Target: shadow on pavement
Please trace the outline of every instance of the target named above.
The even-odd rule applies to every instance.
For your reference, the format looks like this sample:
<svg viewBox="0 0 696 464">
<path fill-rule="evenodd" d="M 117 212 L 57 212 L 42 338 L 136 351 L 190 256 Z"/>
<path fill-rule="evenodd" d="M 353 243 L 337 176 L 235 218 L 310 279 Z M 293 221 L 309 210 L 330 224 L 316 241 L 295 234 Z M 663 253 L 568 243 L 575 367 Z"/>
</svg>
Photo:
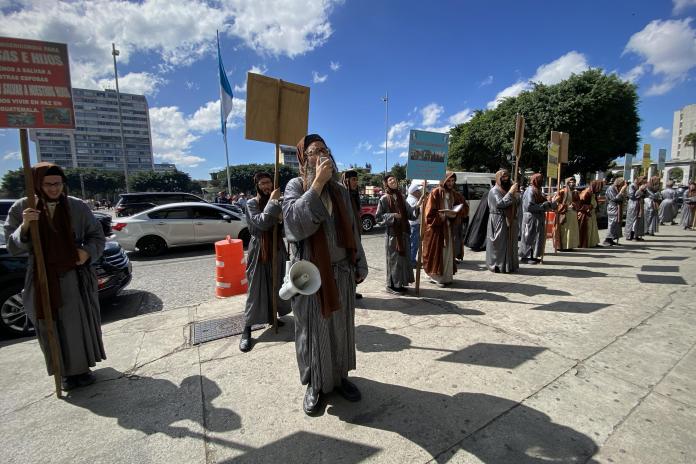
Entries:
<svg viewBox="0 0 696 464">
<path fill-rule="evenodd" d="M 195 245 L 176 247 L 168 249 L 161 255 L 153 257 L 148 257 L 143 255 L 138 252 L 127 252 L 130 261 L 137 262 L 160 261 L 165 261 L 173 259 L 177 259 L 193 257 L 210 256 L 214 256 L 215 254 L 214 244 L 204 244 L 200 245 Z"/>
<path fill-rule="evenodd" d="M 662 261 L 683 261 L 688 259 L 688 257 L 682 256 L 660 256 L 652 259 Z"/>
<path fill-rule="evenodd" d="M 484 290 L 488 292 L 515 293 L 527 296 L 545 295 L 564 296 L 572 295 L 566 291 L 553 289 L 544 286 L 522 283 L 501 282 L 493 281 L 483 281 L 459 280 L 455 282 L 455 287 L 479 291 Z"/>
<path fill-rule="evenodd" d="M 554 265 L 566 267 L 569 266 L 581 267 L 594 268 L 629 268 L 634 266 L 622 264 L 615 264 L 606 262 L 598 261 L 583 262 L 565 261 L 549 261 L 545 260 L 543 265 L 539 266 L 550 265 Z M 596 255 L 586 255 L 589 256 L 596 257 Z"/>
<path fill-rule="evenodd" d="M 663 272 L 676 273 L 680 272 L 680 266 L 658 265 L 644 265 L 640 268 L 642 272 Z"/>
<path fill-rule="evenodd" d="M 466 293 L 443 289 L 435 288 L 421 289 L 421 295 L 423 299 L 432 304 L 441 307 L 445 306 L 454 308 L 449 312 L 454 312 L 465 315 L 483 315 L 484 313 L 478 310 L 461 308 L 448 301 L 485 301 L 524 304 L 528 302 L 512 300 L 504 296 L 491 291 L 485 292 L 476 292 Z M 457 280 L 453 285 L 454 288 L 460 288 Z M 509 285 L 506 283 L 498 283 L 503 286 Z M 497 289 L 501 291 L 501 287 Z"/>
<path fill-rule="evenodd" d="M 518 273 L 522 275 L 547 276 L 553 276 L 573 278 L 584 278 L 605 277 L 609 274 L 602 272 L 593 271 L 584 269 L 564 269 L 560 270 L 556 268 L 544 268 L 543 265 L 523 265 L 519 269 Z"/>
<path fill-rule="evenodd" d="M 476 343 L 458 351 L 451 351 L 451 353 L 437 359 L 439 361 L 457 363 L 508 369 L 513 369 L 530 360 L 534 359 L 537 355 L 546 350 L 546 348 L 535 346 L 513 345 L 486 343 Z"/>
<path fill-rule="evenodd" d="M 123 290 L 119 295 L 111 299 L 101 303 L 101 313 L 102 323 L 107 323 L 160 311 L 163 309 L 163 301 L 156 295 L 147 291 L 137 290 Z"/>
<path fill-rule="evenodd" d="M 398 434 L 420 447 L 439 462 L 448 462 L 457 451 L 462 450 L 475 456 L 484 463 L 504 463 L 527 464 L 589 462 L 598 449 L 594 441 L 589 437 L 566 426 L 554 423 L 546 414 L 511 400 L 485 394 L 464 392 L 451 395 L 426 391 L 359 378 L 353 378 L 364 399 L 358 403 L 349 403 L 333 394 L 327 398 L 330 404 L 327 413 L 347 423 Z M 462 461 L 466 457 L 458 455 L 457 460 Z"/>
<path fill-rule="evenodd" d="M 598 303 L 586 302 L 564 301 L 558 301 L 552 303 L 541 305 L 529 309 L 536 310 L 556 312 L 563 312 L 583 314 L 588 314 L 613 305 L 610 303 Z"/>
<path fill-rule="evenodd" d="M 430 295 L 427 290 L 421 287 L 421 296 L 423 301 L 430 304 L 419 304 L 420 301 L 407 298 L 397 298 L 383 299 L 364 296 L 361 300 L 356 300 L 356 309 L 364 309 L 374 311 L 392 311 L 399 312 L 406 315 L 413 316 L 444 315 L 451 314 L 474 315 L 480 315 L 485 314 L 479 311 L 464 309 L 446 301 L 438 300 L 432 300 L 426 297 Z"/>
<path fill-rule="evenodd" d="M 653 275 L 651 274 L 638 274 L 637 277 L 640 282 L 643 283 L 668 284 L 671 285 L 687 285 L 687 282 L 680 276 Z"/>
</svg>

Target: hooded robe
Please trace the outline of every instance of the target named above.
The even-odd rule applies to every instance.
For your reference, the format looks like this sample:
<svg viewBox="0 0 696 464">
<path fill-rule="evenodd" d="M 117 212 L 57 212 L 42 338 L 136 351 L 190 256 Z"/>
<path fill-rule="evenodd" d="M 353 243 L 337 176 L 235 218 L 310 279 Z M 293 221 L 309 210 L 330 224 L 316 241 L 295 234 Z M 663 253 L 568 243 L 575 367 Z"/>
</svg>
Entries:
<svg viewBox="0 0 696 464">
<path fill-rule="evenodd" d="M 517 232 L 518 222 L 516 210 L 520 201 L 518 196 L 511 193 L 501 185 L 502 176 L 510 174 L 507 170 L 501 170 L 496 173 L 496 186 L 489 191 L 487 200 L 489 208 L 489 216 L 486 243 L 486 265 L 493 272 L 511 273 L 516 271 L 519 267 Z"/>
</svg>

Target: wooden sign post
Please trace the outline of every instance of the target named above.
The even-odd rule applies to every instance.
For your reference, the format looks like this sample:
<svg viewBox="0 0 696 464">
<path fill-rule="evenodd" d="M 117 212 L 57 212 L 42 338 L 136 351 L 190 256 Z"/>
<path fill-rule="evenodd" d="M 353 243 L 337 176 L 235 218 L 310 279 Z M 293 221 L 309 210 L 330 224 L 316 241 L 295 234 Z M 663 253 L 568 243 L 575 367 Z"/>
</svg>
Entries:
<svg viewBox="0 0 696 464">
<path fill-rule="evenodd" d="M 423 180 L 423 188 L 420 212 L 420 217 L 419 244 L 417 256 L 417 264 L 415 288 L 416 295 L 420 297 L 420 277 L 422 265 L 423 247 L 423 237 L 425 222 L 425 212 L 428 199 L 427 184 L 427 180 Z"/>
<path fill-rule="evenodd" d="M 247 97 L 245 135 L 246 139 L 275 143 L 274 189 L 279 188 L 279 162 L 280 144 L 294 146 L 303 137 L 307 135 L 308 125 L 309 97 L 310 88 L 281 80 L 253 73 L 247 73 Z M 278 224 L 273 227 L 272 260 L 272 300 L 273 326 L 276 334 L 278 330 L 277 323 L 277 307 L 278 289 L 277 268 Z"/>
</svg>

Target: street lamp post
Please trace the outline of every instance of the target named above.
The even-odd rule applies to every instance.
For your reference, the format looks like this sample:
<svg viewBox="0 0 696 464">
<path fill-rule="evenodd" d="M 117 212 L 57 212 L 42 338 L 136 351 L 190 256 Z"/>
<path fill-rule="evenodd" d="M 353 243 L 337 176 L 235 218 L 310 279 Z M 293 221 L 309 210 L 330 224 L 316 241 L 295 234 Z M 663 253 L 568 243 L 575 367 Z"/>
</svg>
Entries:
<svg viewBox="0 0 696 464">
<path fill-rule="evenodd" d="M 124 174 L 126 193 L 129 193 L 128 164 L 124 138 L 123 128 L 122 113 L 120 101 L 120 97 L 116 58 L 121 52 L 115 48 L 115 44 L 112 42 L 112 52 L 114 67 L 115 84 L 116 88 L 117 103 L 119 122 L 122 154 L 123 158 Z"/>
<path fill-rule="evenodd" d="M 385 104 L 385 169 L 384 176 L 386 177 L 387 173 L 388 161 L 388 94 L 389 93 L 385 92 L 385 96 L 381 98 Z"/>
</svg>

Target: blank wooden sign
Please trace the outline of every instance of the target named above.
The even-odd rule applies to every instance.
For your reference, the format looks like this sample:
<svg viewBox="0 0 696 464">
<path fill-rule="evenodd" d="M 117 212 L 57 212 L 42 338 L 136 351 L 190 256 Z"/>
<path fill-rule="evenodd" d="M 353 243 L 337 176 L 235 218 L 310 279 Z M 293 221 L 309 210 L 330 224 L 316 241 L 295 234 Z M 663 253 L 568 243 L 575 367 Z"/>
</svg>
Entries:
<svg viewBox="0 0 696 464">
<path fill-rule="evenodd" d="M 247 80 L 246 126 L 245 133 L 246 139 L 254 140 L 291 146 L 295 146 L 301 138 L 307 135 L 308 125 L 309 97 L 310 91 L 308 87 L 253 73 L 248 73 Z"/>
</svg>

